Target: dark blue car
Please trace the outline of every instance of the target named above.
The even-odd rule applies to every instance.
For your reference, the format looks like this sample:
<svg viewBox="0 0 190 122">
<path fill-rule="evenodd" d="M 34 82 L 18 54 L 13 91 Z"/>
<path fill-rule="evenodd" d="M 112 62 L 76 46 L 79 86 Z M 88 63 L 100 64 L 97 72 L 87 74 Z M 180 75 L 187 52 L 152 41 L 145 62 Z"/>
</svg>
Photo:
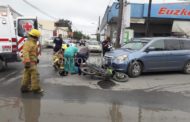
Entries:
<svg viewBox="0 0 190 122">
<path fill-rule="evenodd" d="M 135 77 L 139 76 L 143 72 L 147 72 L 168 71 L 182 71 L 185 73 L 190 74 L 190 39 L 179 38 L 171 37 L 158 37 L 154 38 L 137 38 L 132 40 L 127 44 L 118 49 L 106 53 L 105 57 L 104 64 L 113 68 L 113 69 L 121 71 L 126 73 L 131 77 Z"/>
</svg>

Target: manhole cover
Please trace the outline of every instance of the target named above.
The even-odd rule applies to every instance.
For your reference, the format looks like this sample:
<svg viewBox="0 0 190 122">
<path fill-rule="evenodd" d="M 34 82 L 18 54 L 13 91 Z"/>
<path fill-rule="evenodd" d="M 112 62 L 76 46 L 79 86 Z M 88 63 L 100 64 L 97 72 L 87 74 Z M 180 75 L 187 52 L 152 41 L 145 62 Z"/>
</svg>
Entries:
<svg viewBox="0 0 190 122">
<path fill-rule="evenodd" d="M 108 89 L 116 85 L 113 81 L 107 80 L 103 80 L 101 81 L 100 81 L 97 83 L 100 87 L 104 89 Z"/>
</svg>

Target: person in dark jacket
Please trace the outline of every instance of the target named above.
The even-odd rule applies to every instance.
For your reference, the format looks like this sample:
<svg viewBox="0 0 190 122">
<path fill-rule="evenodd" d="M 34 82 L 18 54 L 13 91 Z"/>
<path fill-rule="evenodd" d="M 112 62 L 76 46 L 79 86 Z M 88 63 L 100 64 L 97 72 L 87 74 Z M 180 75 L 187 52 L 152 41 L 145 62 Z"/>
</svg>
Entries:
<svg viewBox="0 0 190 122">
<path fill-rule="evenodd" d="M 81 66 L 84 62 L 85 64 L 87 59 L 88 59 L 89 55 L 89 49 L 87 47 L 84 47 L 80 48 L 80 49 L 76 55 L 75 60 L 76 58 L 75 62 L 75 66 L 79 67 L 78 68 L 78 74 L 81 75 Z"/>
<path fill-rule="evenodd" d="M 59 51 L 61 48 L 63 43 L 62 34 L 58 34 L 60 35 L 54 39 L 53 43 L 55 44 L 54 51 L 55 53 Z"/>
<path fill-rule="evenodd" d="M 111 41 L 110 37 L 107 37 L 106 40 L 105 39 L 102 43 L 103 55 L 104 56 L 106 52 L 110 51 Z"/>
</svg>

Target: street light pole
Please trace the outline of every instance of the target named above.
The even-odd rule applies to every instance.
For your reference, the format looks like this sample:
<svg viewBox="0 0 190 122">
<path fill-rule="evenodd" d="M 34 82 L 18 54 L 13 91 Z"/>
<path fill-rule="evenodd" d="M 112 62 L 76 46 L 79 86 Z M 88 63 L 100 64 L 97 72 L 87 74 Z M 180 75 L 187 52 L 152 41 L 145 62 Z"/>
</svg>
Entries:
<svg viewBox="0 0 190 122">
<path fill-rule="evenodd" d="M 148 38 L 150 35 L 150 24 L 151 16 L 151 12 L 152 0 L 149 0 L 148 10 L 148 14 L 146 22 L 146 30 L 145 34 Z"/>
<path fill-rule="evenodd" d="M 97 41 L 101 42 L 100 41 L 100 23 L 101 19 L 99 15 L 98 25 L 97 30 Z"/>
</svg>

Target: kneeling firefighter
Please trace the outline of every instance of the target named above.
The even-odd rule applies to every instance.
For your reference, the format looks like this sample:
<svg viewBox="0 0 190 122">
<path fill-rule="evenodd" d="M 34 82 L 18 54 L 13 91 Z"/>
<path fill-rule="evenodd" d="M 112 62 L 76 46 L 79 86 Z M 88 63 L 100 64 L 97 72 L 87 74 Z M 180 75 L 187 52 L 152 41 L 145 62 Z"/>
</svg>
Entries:
<svg viewBox="0 0 190 122">
<path fill-rule="evenodd" d="M 22 93 L 29 92 L 38 93 L 42 93 L 43 91 L 40 86 L 39 84 L 40 80 L 39 79 L 39 74 L 37 68 L 37 64 L 39 63 L 38 54 L 38 47 L 37 42 L 39 38 L 41 35 L 40 31 L 36 30 L 37 29 L 32 29 L 28 34 L 28 38 L 25 42 L 23 46 L 22 53 L 23 53 L 23 57 L 24 71 L 21 86 L 21 91 Z"/>
</svg>

